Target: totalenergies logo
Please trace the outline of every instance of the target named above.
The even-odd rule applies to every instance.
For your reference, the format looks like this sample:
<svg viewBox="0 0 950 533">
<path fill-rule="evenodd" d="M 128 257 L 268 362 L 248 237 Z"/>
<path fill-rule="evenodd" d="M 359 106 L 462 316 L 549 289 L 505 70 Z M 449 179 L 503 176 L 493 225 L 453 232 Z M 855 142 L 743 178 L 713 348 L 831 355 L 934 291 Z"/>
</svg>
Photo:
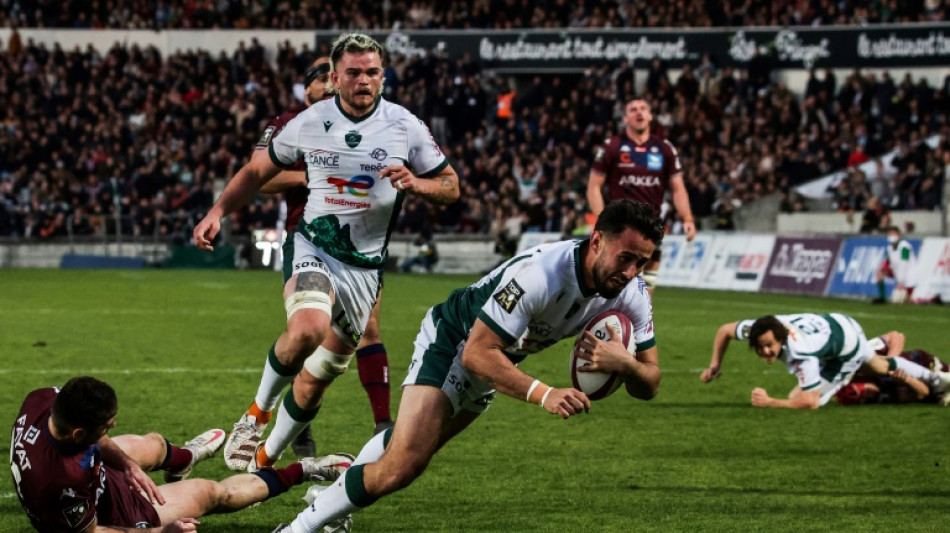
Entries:
<svg viewBox="0 0 950 533">
<path fill-rule="evenodd" d="M 369 195 L 369 192 L 364 192 L 372 187 L 375 182 L 371 176 L 365 175 L 360 175 L 345 179 L 329 176 L 327 180 L 329 184 L 336 187 L 339 194 L 344 194 L 344 192 L 357 197 L 364 197 Z"/>
</svg>

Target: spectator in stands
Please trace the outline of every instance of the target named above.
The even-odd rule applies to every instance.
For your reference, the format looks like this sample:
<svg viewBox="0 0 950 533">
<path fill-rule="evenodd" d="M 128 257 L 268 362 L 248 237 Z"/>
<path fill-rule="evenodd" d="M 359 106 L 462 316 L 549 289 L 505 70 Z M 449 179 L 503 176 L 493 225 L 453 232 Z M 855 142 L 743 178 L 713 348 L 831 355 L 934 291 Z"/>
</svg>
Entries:
<svg viewBox="0 0 950 533">
<path fill-rule="evenodd" d="M 891 226 L 891 217 L 889 209 L 876 197 L 872 196 L 868 202 L 868 207 L 863 213 L 860 232 L 864 234 L 877 233 L 886 233 Z"/>
</svg>

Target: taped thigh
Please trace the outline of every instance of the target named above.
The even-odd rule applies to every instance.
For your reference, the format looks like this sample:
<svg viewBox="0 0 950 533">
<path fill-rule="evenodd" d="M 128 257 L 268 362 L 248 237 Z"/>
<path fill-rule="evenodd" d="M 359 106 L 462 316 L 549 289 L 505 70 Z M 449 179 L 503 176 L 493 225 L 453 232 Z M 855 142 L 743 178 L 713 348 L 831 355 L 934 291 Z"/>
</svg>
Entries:
<svg viewBox="0 0 950 533">
<path fill-rule="evenodd" d="M 312 375 L 316 378 L 325 381 L 332 381 L 347 370 L 349 363 L 355 353 L 339 354 L 320 346 L 313 354 L 308 357 L 304 363 L 304 367 Z"/>
<path fill-rule="evenodd" d="M 306 290 L 292 293 L 285 301 L 285 307 L 288 321 L 298 311 L 302 309 L 313 309 L 320 310 L 332 317 L 332 301 L 329 294 L 321 291 L 313 290 Z"/>
</svg>

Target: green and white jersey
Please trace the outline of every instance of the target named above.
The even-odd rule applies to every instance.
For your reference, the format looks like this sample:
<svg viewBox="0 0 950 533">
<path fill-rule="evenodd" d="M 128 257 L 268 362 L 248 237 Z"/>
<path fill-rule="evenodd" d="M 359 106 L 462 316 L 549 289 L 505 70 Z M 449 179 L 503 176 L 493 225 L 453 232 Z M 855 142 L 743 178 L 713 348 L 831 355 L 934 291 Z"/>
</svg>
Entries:
<svg viewBox="0 0 950 533">
<path fill-rule="evenodd" d="M 651 299 L 641 278 L 633 279 L 616 298 L 605 299 L 583 285 L 580 248 L 588 241 L 563 241 L 539 245 L 525 251 L 502 264 L 473 285 L 454 291 L 445 302 L 433 307 L 433 318 L 441 321 L 447 336 L 454 338 L 442 340 L 454 346 L 466 339 L 476 319 L 480 319 L 508 344 L 504 351 L 512 362 L 519 363 L 528 355 L 539 352 L 565 338 L 578 335 L 589 320 L 603 311 L 615 309 L 629 317 L 633 324 L 638 352 L 655 346 Z"/>
<path fill-rule="evenodd" d="M 917 258 L 912 245 L 906 240 L 902 239 L 894 246 L 888 245 L 886 249 L 888 265 L 895 280 L 907 287 L 915 287 L 916 283 Z"/>
<path fill-rule="evenodd" d="M 778 358 L 788 369 L 789 373 L 796 375 L 802 390 L 809 390 L 818 387 L 822 379 L 831 383 L 842 369 L 844 364 L 856 360 L 864 361 L 873 355 L 862 329 L 852 318 L 838 313 L 824 314 L 802 313 L 803 314 L 775 315 L 789 330 L 788 340 Z M 746 319 L 738 322 L 735 334 L 737 340 L 747 340 L 752 325 L 756 319 Z"/>
<path fill-rule="evenodd" d="M 419 177 L 431 177 L 442 171 L 449 163 L 424 123 L 403 107 L 379 98 L 373 111 L 359 119 L 344 112 L 337 97 L 313 105 L 296 116 L 270 143 L 269 154 L 274 164 L 284 168 L 303 158 L 306 168 L 309 196 L 298 231 L 315 245 L 346 264 L 362 268 L 378 268 L 385 264 L 389 237 L 405 195 L 380 176 L 380 171 L 389 165 L 405 165 Z"/>
</svg>

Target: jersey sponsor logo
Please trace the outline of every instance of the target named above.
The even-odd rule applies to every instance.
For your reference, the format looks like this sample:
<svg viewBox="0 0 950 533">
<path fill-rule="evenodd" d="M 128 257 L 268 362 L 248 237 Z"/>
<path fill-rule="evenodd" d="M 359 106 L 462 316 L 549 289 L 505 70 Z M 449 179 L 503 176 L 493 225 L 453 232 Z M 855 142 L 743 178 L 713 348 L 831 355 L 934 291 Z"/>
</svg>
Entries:
<svg viewBox="0 0 950 533">
<path fill-rule="evenodd" d="M 317 268 L 321 269 L 326 270 L 326 264 L 321 260 L 316 258 L 310 261 L 304 261 L 293 265 L 293 269 L 296 271 L 305 268 Z"/>
<path fill-rule="evenodd" d="M 375 182 L 372 177 L 365 175 L 358 175 L 347 179 L 343 179 L 331 176 L 327 178 L 328 183 L 336 187 L 339 194 L 347 193 L 353 196 L 362 197 L 368 196 L 369 192 L 362 192 L 371 188 Z"/>
<path fill-rule="evenodd" d="M 652 187 L 661 185 L 659 176 L 651 175 L 624 175 L 619 180 L 619 185 L 623 186 L 646 187 Z"/>
<path fill-rule="evenodd" d="M 528 326 L 528 331 L 533 335 L 544 337 L 548 337 L 551 333 L 553 328 L 550 324 L 543 322 L 530 322 Z"/>
<path fill-rule="evenodd" d="M 379 172 L 386 168 L 386 165 L 381 163 L 377 164 L 364 164 L 360 163 L 360 170 L 364 172 Z"/>
<path fill-rule="evenodd" d="M 649 153 L 647 156 L 647 168 L 651 170 L 661 170 L 663 166 L 663 158 L 662 154 Z"/>
<path fill-rule="evenodd" d="M 317 149 L 307 154 L 307 160 L 308 164 L 318 167 L 329 169 L 338 169 L 340 166 L 340 154 L 335 152 Z"/>
<path fill-rule="evenodd" d="M 325 132 L 328 132 L 331 127 L 332 127 L 333 123 L 332 121 L 328 120 L 327 120 L 323 122 L 323 125 L 325 129 Z"/>
<path fill-rule="evenodd" d="M 632 160 L 630 152 L 622 151 L 620 155 L 619 161 L 620 165 L 636 166 L 636 163 Z"/>
<path fill-rule="evenodd" d="M 525 293 L 523 289 L 515 280 L 511 280 L 502 290 L 494 294 L 493 298 L 503 309 L 506 313 L 511 314 L 515 306 Z"/>
<path fill-rule="evenodd" d="M 597 147 L 594 157 L 594 162 L 598 162 L 602 161 L 603 157 L 604 157 L 605 151 L 603 147 Z"/>
<path fill-rule="evenodd" d="M 384 161 L 388 156 L 388 152 L 381 148 L 375 148 L 370 154 L 370 156 L 378 161 Z"/>
<path fill-rule="evenodd" d="M 135 528 L 138 529 L 147 529 L 150 527 L 150 523 L 145 521 L 140 521 L 135 524 Z"/>
<path fill-rule="evenodd" d="M 68 525 L 72 528 L 78 528 L 81 524 L 89 509 L 87 501 L 80 501 L 62 509 L 62 513 Z"/>
<path fill-rule="evenodd" d="M 258 141 L 257 146 L 265 146 L 269 145 L 273 135 L 276 130 L 276 126 L 268 126 L 264 131 Z"/>
<path fill-rule="evenodd" d="M 344 135 L 344 140 L 348 147 L 354 148 L 360 144 L 362 137 L 360 133 L 355 130 L 351 130 Z"/>
</svg>

